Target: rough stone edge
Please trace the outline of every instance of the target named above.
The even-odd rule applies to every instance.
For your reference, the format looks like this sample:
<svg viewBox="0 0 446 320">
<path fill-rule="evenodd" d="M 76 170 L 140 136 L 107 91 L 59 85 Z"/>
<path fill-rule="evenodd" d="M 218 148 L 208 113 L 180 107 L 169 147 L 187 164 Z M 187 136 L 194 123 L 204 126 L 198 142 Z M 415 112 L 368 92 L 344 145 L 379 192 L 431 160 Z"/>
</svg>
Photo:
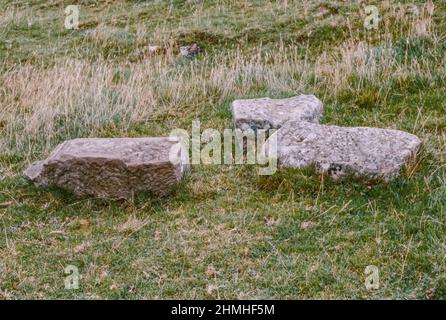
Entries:
<svg viewBox="0 0 446 320">
<path fill-rule="evenodd" d="M 38 183 L 38 179 L 44 168 L 44 163 L 45 165 L 46 160 L 40 160 L 34 162 L 30 165 L 28 167 L 24 172 L 23 175 L 29 180 L 34 183 Z"/>
</svg>

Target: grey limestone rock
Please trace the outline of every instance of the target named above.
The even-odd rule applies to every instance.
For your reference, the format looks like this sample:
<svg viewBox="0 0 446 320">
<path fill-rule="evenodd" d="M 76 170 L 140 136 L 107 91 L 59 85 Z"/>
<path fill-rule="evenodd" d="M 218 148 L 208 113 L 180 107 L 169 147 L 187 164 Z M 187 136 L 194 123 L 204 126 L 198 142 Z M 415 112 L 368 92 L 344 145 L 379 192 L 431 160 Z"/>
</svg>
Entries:
<svg viewBox="0 0 446 320">
<path fill-rule="evenodd" d="M 342 127 L 330 125 L 323 125 L 297 121 L 289 121 L 272 135 L 276 135 L 265 142 L 264 149 L 276 148 L 278 160 L 281 166 L 286 167 L 302 168 L 310 166 L 314 166 L 318 172 L 325 172 L 335 179 L 347 176 L 365 177 L 371 179 L 383 179 L 387 181 L 399 175 L 402 168 L 419 149 L 421 142 L 418 136 L 397 130 L 363 127 Z M 274 146 L 271 141 L 278 141 Z"/>
<path fill-rule="evenodd" d="M 24 173 L 36 186 L 57 186 L 70 191 L 78 195 L 91 195 L 102 198 L 129 198 L 134 193 L 142 191 L 150 191 L 157 195 L 164 196 L 181 180 L 188 164 L 188 153 L 179 137 L 161 137 L 159 138 L 97 138 L 68 140 L 56 147 L 46 160 L 34 162 Z"/>
<path fill-rule="evenodd" d="M 300 95 L 294 97 L 282 99 L 261 98 L 257 99 L 246 99 L 233 101 L 232 106 L 232 114 L 234 127 L 243 130 L 252 129 L 255 131 L 258 129 L 279 129 L 287 120 L 297 120 L 318 123 L 323 111 L 323 105 L 321 101 L 313 95 Z"/>
</svg>

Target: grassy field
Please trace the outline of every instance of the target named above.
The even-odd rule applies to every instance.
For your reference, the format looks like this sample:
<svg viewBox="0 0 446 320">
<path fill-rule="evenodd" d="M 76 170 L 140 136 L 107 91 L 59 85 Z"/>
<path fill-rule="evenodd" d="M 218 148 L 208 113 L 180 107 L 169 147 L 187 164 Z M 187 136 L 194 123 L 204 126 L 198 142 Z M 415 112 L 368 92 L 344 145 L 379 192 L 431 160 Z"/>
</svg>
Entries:
<svg viewBox="0 0 446 320">
<path fill-rule="evenodd" d="M 369 1 L 378 7 L 381 19 L 377 29 L 365 29 L 364 1 L 254 1 L 242 0 L 190 1 L 58 1 L 1 0 L 0 11 L 0 298 L 150 299 L 177 298 L 234 299 L 274 298 L 445 299 L 446 295 L 446 2 L 434 1 L 434 7 L 421 1 Z M 255 166 L 195 165 L 179 189 L 164 200 L 142 194 L 127 202 L 75 197 L 60 190 L 43 190 L 30 186 L 21 173 L 34 160 L 45 158 L 58 143 L 74 137 L 134 137 L 167 135 L 174 127 L 190 130 L 193 120 L 201 120 L 202 128 L 231 129 L 230 103 L 235 99 L 269 96 L 273 98 L 288 97 L 302 93 L 316 94 L 325 104 L 323 123 L 401 129 L 418 135 L 424 144 L 415 164 L 390 183 L 369 183 L 348 180 L 337 183 L 307 170 L 282 170 L 271 176 L 258 176 Z M 64 7 L 75 2 L 80 5 L 79 30 L 64 29 Z M 64 284 L 66 265 L 75 265 L 80 271 L 80 289 L 66 290 Z M 379 289 L 368 291 L 364 284 L 368 264 L 379 267 Z M 178 46 L 196 42 L 205 52 L 191 60 L 178 56 Z M 150 56 L 147 45 L 162 45 L 166 53 Z"/>
</svg>

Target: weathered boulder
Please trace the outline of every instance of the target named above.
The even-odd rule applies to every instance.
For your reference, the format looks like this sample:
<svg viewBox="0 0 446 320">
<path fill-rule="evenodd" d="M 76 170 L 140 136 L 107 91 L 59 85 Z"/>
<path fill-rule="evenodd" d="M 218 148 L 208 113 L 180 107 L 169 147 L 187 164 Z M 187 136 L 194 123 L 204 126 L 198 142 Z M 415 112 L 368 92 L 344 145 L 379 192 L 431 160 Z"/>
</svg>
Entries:
<svg viewBox="0 0 446 320">
<path fill-rule="evenodd" d="M 202 52 L 202 50 L 195 42 L 194 44 L 180 47 L 180 54 L 178 55 L 191 59 L 195 57 L 197 55 Z"/>
<path fill-rule="evenodd" d="M 277 157 L 281 166 L 299 168 L 314 166 L 318 172 L 325 172 L 335 179 L 346 176 L 366 177 L 364 178 L 390 180 L 398 175 L 402 168 L 417 151 L 421 143 L 420 139 L 416 136 L 402 131 L 367 127 L 344 127 L 316 124 L 298 121 L 289 121 L 276 131 L 270 139 L 265 142 L 264 149 L 276 148 Z M 271 143 L 276 139 L 277 143 Z"/>
<path fill-rule="evenodd" d="M 181 138 L 173 137 L 162 137 L 160 138 L 100 138 L 68 140 L 56 147 L 46 160 L 35 162 L 25 171 L 25 175 L 37 186 L 57 186 L 70 191 L 78 195 L 91 195 L 102 198 L 129 198 L 134 193 L 142 191 L 150 191 L 157 195 L 164 196 L 180 181 L 187 167 L 188 161 L 188 152 L 184 148 Z"/>
<path fill-rule="evenodd" d="M 313 95 L 300 95 L 294 97 L 282 99 L 273 99 L 267 98 L 251 99 L 235 100 L 232 104 L 232 114 L 234 127 L 243 130 L 252 129 L 255 131 L 258 129 L 279 129 L 287 120 L 297 120 L 318 123 L 323 111 L 323 105 L 321 101 Z"/>
</svg>

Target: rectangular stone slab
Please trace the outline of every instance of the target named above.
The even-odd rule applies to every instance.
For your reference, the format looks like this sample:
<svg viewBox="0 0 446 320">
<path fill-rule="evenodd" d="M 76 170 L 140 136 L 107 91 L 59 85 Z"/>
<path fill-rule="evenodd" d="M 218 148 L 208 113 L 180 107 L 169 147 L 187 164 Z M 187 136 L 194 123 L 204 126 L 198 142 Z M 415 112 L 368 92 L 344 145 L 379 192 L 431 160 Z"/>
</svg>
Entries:
<svg viewBox="0 0 446 320">
<path fill-rule="evenodd" d="M 161 196 L 168 194 L 171 189 L 180 182 L 187 167 L 188 161 L 188 153 L 181 142 L 181 138 L 175 137 L 160 137 L 156 138 L 89 138 L 69 140 L 56 147 L 46 160 L 36 162 L 25 171 L 25 175 L 37 186 L 57 186 L 79 195 L 91 195 L 101 198 L 128 198 L 137 192 L 148 191 Z"/>
<path fill-rule="evenodd" d="M 323 111 L 323 105 L 321 101 L 313 95 L 301 95 L 293 97 L 282 99 L 261 98 L 257 99 L 245 99 L 233 101 L 232 106 L 233 126 L 238 129 L 245 130 L 251 129 L 255 131 L 259 129 L 278 129 L 288 120 L 308 121 L 309 122 L 318 123 Z"/>
<path fill-rule="evenodd" d="M 273 134 L 263 147 L 267 149 L 276 148 L 279 162 L 282 167 L 301 168 L 312 166 L 319 172 L 325 172 L 334 179 L 346 176 L 353 176 L 371 179 L 383 179 L 388 181 L 399 175 L 402 169 L 417 152 L 421 144 L 420 138 L 412 134 L 397 130 L 366 127 L 342 127 L 331 125 L 323 125 L 297 121 L 289 121 Z"/>
</svg>

